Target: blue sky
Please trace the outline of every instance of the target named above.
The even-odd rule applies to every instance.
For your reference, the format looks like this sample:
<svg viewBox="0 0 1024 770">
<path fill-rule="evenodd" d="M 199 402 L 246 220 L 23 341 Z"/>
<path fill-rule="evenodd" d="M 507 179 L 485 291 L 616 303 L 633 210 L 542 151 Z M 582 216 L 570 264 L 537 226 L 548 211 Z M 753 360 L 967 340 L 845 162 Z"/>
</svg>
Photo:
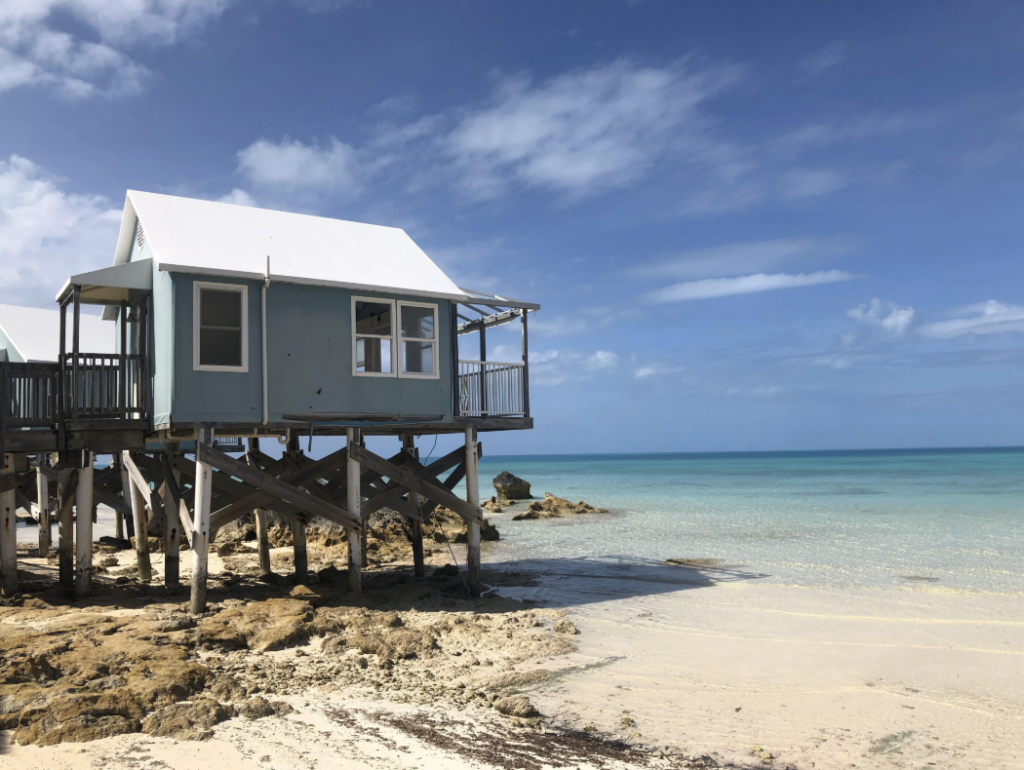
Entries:
<svg viewBox="0 0 1024 770">
<path fill-rule="evenodd" d="M 538 301 L 544 305 L 531 330 L 534 432 L 488 437 L 489 454 L 997 445 L 1024 444 L 1024 316 L 1021 197 L 1024 158 L 1024 6 L 1014 3 L 907 3 L 441 2 L 419 3 L 313 0 L 0 0 L 0 302 L 47 306 L 66 274 L 109 264 L 126 188 L 227 200 L 402 227 L 462 285 Z M 491 334 L 491 358 L 510 355 L 519 343 L 513 330 Z"/>
</svg>

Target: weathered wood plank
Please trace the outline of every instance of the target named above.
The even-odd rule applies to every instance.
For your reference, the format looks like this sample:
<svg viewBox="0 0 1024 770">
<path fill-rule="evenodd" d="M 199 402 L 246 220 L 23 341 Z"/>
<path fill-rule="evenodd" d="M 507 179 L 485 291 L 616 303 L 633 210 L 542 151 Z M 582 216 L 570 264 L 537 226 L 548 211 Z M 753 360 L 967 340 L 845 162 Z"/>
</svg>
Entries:
<svg viewBox="0 0 1024 770">
<path fill-rule="evenodd" d="M 165 471 L 165 487 L 166 501 L 165 512 L 176 511 L 181 525 L 181 530 L 185 535 L 191 549 L 194 525 L 187 505 L 182 498 L 180 488 L 174 474 L 174 470 L 168 455 L 164 454 L 162 463 Z"/>
</svg>

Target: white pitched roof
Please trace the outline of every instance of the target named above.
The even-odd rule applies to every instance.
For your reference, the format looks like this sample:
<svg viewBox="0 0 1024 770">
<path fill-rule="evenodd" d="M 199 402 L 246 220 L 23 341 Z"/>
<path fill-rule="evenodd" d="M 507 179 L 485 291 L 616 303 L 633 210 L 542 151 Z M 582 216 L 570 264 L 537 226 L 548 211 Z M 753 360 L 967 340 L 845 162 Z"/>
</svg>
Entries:
<svg viewBox="0 0 1024 770">
<path fill-rule="evenodd" d="M 28 362 L 57 362 L 59 357 L 60 337 L 60 311 L 7 305 L 0 305 L 0 327 L 23 359 Z M 115 353 L 115 324 L 102 321 L 99 317 L 82 313 L 80 317 L 79 338 L 81 351 L 91 353 Z M 67 349 L 71 351 L 70 335 L 72 327 L 71 312 L 69 308 L 67 323 L 68 338 Z"/>
<path fill-rule="evenodd" d="M 250 207 L 128 190 L 114 265 L 128 261 L 137 214 L 159 270 L 261 279 L 265 277 L 268 257 L 271 280 L 461 299 L 467 297 L 401 229 Z"/>
</svg>

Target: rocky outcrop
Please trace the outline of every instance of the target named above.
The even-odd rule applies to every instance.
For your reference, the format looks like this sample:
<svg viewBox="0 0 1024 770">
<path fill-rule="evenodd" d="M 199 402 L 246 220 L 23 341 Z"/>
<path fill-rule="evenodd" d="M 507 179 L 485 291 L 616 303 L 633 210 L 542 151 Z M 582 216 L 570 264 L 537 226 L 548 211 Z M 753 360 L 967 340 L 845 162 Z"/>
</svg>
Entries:
<svg viewBox="0 0 1024 770">
<path fill-rule="evenodd" d="M 532 499 L 530 483 L 514 475 L 507 471 L 503 471 L 493 479 L 493 485 L 497 492 L 497 496 L 499 500 L 509 500 Z"/>
<path fill-rule="evenodd" d="M 531 503 L 526 511 L 513 517 L 513 521 L 564 517 L 582 514 L 606 513 L 608 509 L 596 508 L 583 501 L 575 504 L 565 499 L 557 497 L 549 493 L 545 493 L 544 499 Z"/>
</svg>

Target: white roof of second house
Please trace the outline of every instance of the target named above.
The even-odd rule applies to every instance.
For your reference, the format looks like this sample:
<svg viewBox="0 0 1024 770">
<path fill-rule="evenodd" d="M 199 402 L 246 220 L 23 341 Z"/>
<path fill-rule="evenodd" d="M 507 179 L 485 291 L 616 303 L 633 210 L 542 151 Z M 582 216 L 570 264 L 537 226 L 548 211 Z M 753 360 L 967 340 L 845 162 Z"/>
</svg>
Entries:
<svg viewBox="0 0 1024 770">
<path fill-rule="evenodd" d="M 26 362 L 57 362 L 59 358 L 60 338 L 60 311 L 7 305 L 0 305 L 0 328 Z M 82 353 L 115 353 L 115 325 L 104 321 L 99 317 L 82 313 L 80 317 L 79 336 L 79 348 Z M 71 333 L 72 325 L 69 309 L 67 351 L 71 352 Z"/>
<path fill-rule="evenodd" d="M 114 265 L 128 261 L 137 215 L 159 270 L 260 279 L 266 276 L 268 256 L 270 280 L 460 299 L 467 297 L 402 229 L 265 209 L 144 192 L 128 191 Z"/>
</svg>

